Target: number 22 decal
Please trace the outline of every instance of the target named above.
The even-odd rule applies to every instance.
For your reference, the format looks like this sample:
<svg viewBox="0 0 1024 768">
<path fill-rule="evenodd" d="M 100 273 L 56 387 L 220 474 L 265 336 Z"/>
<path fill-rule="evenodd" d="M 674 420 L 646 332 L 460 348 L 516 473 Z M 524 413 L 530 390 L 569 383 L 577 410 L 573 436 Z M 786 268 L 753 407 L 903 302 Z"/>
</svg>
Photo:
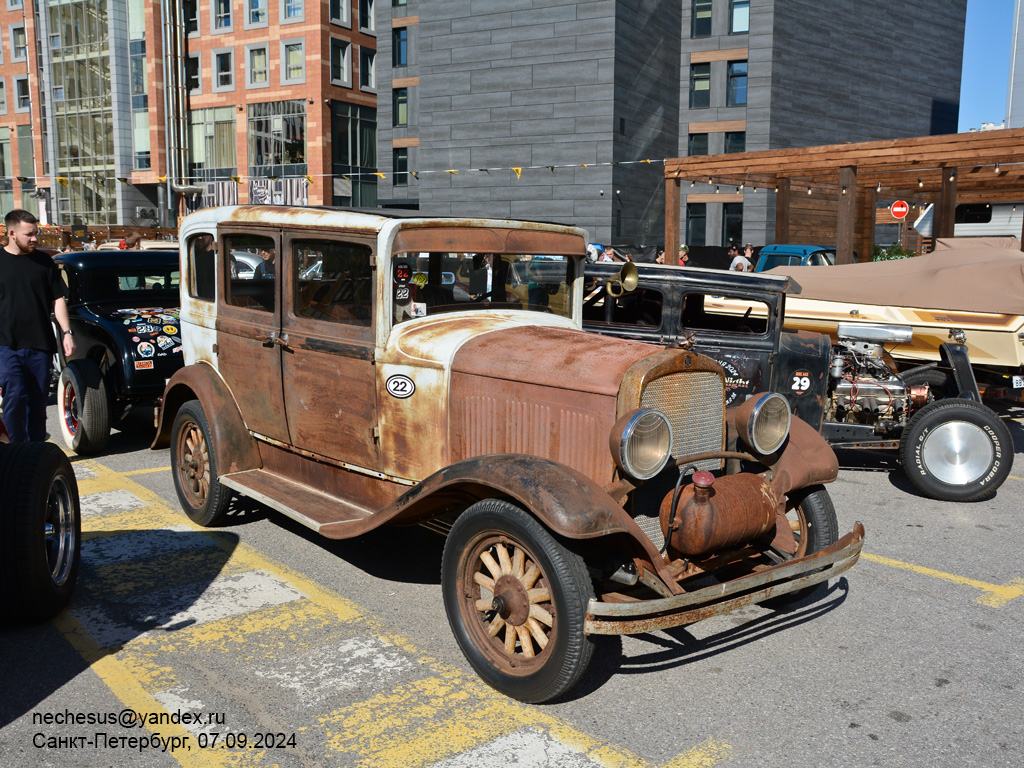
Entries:
<svg viewBox="0 0 1024 768">
<path fill-rule="evenodd" d="M 388 378 L 386 382 L 386 388 L 389 394 L 398 399 L 405 399 L 411 396 L 415 390 L 415 384 L 409 377 L 402 375 L 393 375 Z"/>
</svg>

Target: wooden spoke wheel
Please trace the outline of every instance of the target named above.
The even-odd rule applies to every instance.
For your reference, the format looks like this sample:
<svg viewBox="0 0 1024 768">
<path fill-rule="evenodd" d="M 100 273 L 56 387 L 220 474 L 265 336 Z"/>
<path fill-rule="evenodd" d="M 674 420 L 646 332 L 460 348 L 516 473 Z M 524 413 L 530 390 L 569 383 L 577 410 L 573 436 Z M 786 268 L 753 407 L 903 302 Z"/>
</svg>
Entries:
<svg viewBox="0 0 1024 768">
<path fill-rule="evenodd" d="M 215 453 L 211 438 L 211 433 L 206 416 L 198 400 L 193 400 L 183 404 L 176 417 L 172 429 L 172 443 L 173 477 L 179 501 L 189 518 L 203 526 L 215 525 L 224 518 L 231 493 L 218 480 Z"/>
</svg>

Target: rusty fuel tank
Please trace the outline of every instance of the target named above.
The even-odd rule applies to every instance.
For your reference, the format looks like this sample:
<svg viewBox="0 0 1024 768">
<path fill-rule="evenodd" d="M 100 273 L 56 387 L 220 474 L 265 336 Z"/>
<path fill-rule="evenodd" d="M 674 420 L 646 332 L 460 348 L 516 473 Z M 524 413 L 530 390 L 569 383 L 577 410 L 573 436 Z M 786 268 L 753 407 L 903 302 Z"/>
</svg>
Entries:
<svg viewBox="0 0 1024 768">
<path fill-rule="evenodd" d="M 660 522 L 672 549 L 683 555 L 694 557 L 746 543 L 767 532 L 775 523 L 778 504 L 767 481 L 758 475 L 745 473 L 716 478 L 708 471 L 701 470 L 694 473 L 693 482 L 680 490 L 674 516 L 672 512 L 672 493 L 667 494 L 660 507 Z"/>
</svg>

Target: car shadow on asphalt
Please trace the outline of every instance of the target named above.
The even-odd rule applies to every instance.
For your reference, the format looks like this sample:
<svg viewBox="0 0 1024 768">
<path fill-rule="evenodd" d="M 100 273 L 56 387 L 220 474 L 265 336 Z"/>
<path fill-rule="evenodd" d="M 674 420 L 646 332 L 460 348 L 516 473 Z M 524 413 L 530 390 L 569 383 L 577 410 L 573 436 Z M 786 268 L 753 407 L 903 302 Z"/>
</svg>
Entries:
<svg viewBox="0 0 1024 768">
<path fill-rule="evenodd" d="M 199 605 L 215 580 L 221 574 L 238 544 L 238 535 L 224 532 L 126 529 L 83 533 L 79 575 L 70 605 L 52 621 L 32 626 L 0 626 L 0 677 L 4 682 L 0 705 L 0 729 L 29 712 L 87 711 L 84 703 L 79 710 L 73 681 L 103 658 L 116 653 L 143 634 L 172 633 L 196 625 Z"/>
<path fill-rule="evenodd" d="M 817 590 L 783 609 L 776 609 L 751 618 L 730 614 L 732 620 L 742 622 L 703 638 L 696 637 L 686 626 L 636 636 L 655 648 L 651 651 L 629 656 L 624 656 L 620 637 L 597 637 L 594 657 L 586 675 L 579 685 L 571 691 L 567 700 L 580 699 L 599 689 L 613 677 L 619 675 L 644 675 L 682 667 L 712 658 L 720 654 L 815 620 L 841 606 L 848 596 L 849 585 L 845 577 L 840 577 L 827 586 L 821 585 Z M 762 610 L 756 607 L 748 610 Z"/>
</svg>

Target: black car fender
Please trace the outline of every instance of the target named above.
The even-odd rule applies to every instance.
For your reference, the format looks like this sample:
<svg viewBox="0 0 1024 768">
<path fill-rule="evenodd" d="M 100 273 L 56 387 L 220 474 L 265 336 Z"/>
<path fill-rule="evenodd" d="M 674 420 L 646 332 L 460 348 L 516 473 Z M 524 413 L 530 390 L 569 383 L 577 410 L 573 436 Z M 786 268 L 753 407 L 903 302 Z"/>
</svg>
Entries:
<svg viewBox="0 0 1024 768">
<path fill-rule="evenodd" d="M 795 333 L 784 332 L 780 334 L 779 351 L 771 366 L 771 382 L 768 389 L 786 396 L 790 403 L 792 412 L 816 430 L 820 430 L 828 401 L 829 371 L 831 356 L 831 342 L 828 336 L 811 332 L 802 331 Z"/>
<path fill-rule="evenodd" d="M 940 355 L 943 363 L 932 363 L 918 366 L 901 371 L 901 375 L 906 376 L 914 372 L 941 367 L 951 369 L 959 398 L 981 402 L 980 391 L 970 361 L 968 348 L 966 344 L 945 342 L 940 345 Z"/>
</svg>

